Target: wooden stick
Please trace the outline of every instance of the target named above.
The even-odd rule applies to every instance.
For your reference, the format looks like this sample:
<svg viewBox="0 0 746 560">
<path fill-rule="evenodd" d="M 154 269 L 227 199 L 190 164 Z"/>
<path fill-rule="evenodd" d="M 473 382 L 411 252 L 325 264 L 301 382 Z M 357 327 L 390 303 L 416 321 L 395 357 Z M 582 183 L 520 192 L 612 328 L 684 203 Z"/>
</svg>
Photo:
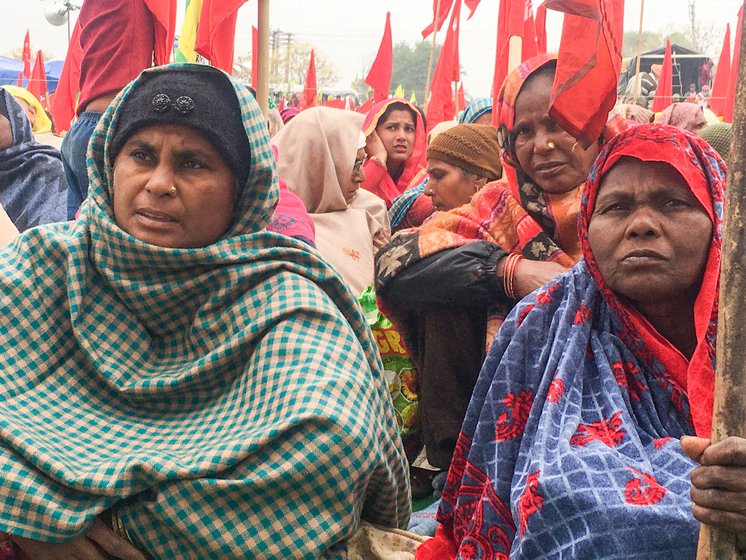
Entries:
<svg viewBox="0 0 746 560">
<path fill-rule="evenodd" d="M 432 76 L 432 67 L 435 49 L 436 47 L 436 39 L 438 31 L 439 19 L 439 15 L 441 4 L 441 0 L 437 0 L 436 10 L 434 20 L 433 38 L 429 56 L 428 68 L 425 89 L 424 107 L 426 108 L 429 101 L 430 84 Z"/>
<path fill-rule="evenodd" d="M 269 0 L 258 0 L 258 31 L 257 40 L 259 53 L 258 60 L 258 68 L 256 96 L 263 115 L 266 119 L 268 112 L 269 80 Z"/>
<path fill-rule="evenodd" d="M 521 36 L 516 35 L 509 38 L 508 70 L 510 72 L 521 64 L 522 60 L 522 44 L 523 40 Z"/>
<path fill-rule="evenodd" d="M 719 441 L 729 436 L 746 437 L 746 363 L 744 351 L 746 347 L 746 330 L 742 327 L 746 314 L 746 300 L 743 296 L 746 291 L 746 64 L 741 64 L 738 70 L 731 149 L 728 165 L 724 231 L 720 284 L 718 327 L 717 360 L 712 433 L 712 442 Z M 697 559 L 702 560 L 729 560 L 739 558 L 735 534 L 702 524 Z M 740 50 L 741 61 L 746 60 L 746 17 L 742 22 L 741 44 L 734 46 Z"/>
<path fill-rule="evenodd" d="M 644 0 L 641 0 L 640 7 L 639 27 L 638 34 L 637 57 L 635 74 L 633 78 L 635 82 L 634 87 L 633 103 L 637 104 L 639 94 L 640 82 L 638 78 L 640 72 L 641 60 L 642 39 L 643 27 Z"/>
</svg>

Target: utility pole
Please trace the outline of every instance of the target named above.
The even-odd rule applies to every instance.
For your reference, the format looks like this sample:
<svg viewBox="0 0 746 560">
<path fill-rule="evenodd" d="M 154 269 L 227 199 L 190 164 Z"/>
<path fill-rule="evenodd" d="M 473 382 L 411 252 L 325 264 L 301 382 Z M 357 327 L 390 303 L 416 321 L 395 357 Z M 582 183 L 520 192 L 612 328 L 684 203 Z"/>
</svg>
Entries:
<svg viewBox="0 0 746 560">
<path fill-rule="evenodd" d="M 688 0 L 688 12 L 691 25 L 691 37 L 692 43 L 694 50 L 699 50 L 699 45 L 697 44 L 696 31 L 695 5 L 695 0 Z"/>
</svg>

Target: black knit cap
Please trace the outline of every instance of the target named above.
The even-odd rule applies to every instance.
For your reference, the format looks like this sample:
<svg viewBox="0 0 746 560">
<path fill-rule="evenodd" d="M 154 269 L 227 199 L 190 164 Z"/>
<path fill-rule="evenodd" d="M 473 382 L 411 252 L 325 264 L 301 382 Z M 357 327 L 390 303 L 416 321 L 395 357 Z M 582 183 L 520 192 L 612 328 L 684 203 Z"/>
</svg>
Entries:
<svg viewBox="0 0 746 560">
<path fill-rule="evenodd" d="M 250 166 L 250 147 L 242 121 L 241 110 L 234 88 L 224 73 L 210 66 L 204 65 L 181 69 L 144 72 L 138 79 L 138 85 L 130 91 L 123 102 L 117 128 L 114 132 L 109 151 L 112 163 L 128 138 L 139 129 L 154 124 L 180 124 L 196 129 L 208 139 L 225 160 L 237 179 L 239 185 L 243 185 L 248 177 Z"/>
</svg>

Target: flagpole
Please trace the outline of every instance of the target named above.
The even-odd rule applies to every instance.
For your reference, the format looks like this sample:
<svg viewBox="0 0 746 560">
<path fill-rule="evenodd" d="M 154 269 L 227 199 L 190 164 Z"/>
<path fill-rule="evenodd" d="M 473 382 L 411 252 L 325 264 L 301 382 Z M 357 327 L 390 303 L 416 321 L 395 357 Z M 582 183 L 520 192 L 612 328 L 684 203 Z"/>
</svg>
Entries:
<svg viewBox="0 0 746 560">
<path fill-rule="evenodd" d="M 719 302 L 717 357 L 713 410 L 712 441 L 717 442 L 729 436 L 746 437 L 746 367 L 744 362 L 746 341 L 743 328 L 743 319 L 746 315 L 746 301 L 742 296 L 746 287 L 746 238 L 742 235 L 745 227 L 746 195 L 743 188 L 746 175 L 746 64 L 739 64 L 737 79 L 731 148 L 728 166 L 725 207 L 726 211 L 723 238 Z M 697 560 L 728 560 L 740 558 L 736 534 L 702 523 L 700 530 Z M 742 19 L 740 45 L 735 45 L 735 49 L 739 49 L 741 60 L 746 60 L 746 18 Z"/>
<path fill-rule="evenodd" d="M 640 7 L 639 27 L 638 34 L 637 57 L 635 75 L 633 78 L 635 81 L 633 103 L 637 104 L 640 86 L 640 81 L 638 77 L 640 71 L 641 61 L 642 38 L 643 26 L 644 0 L 641 0 Z"/>
<path fill-rule="evenodd" d="M 431 48 L 429 56 L 428 68 L 425 89 L 425 98 L 423 101 L 425 107 L 427 107 L 430 88 L 430 84 L 432 76 L 432 67 L 436 43 L 436 39 L 438 31 L 441 0 L 437 0 L 434 22 L 433 36 Z"/>
<path fill-rule="evenodd" d="M 268 111 L 269 83 L 269 0 L 258 0 L 258 28 L 257 41 L 259 54 L 257 58 L 258 60 L 258 68 L 256 97 L 263 115 L 267 117 Z"/>
</svg>

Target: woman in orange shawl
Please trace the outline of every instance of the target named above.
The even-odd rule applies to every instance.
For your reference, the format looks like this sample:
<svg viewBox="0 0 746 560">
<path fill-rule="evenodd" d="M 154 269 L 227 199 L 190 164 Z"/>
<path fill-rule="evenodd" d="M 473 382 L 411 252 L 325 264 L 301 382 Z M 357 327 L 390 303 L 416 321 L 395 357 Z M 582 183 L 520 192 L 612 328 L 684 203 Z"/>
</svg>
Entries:
<svg viewBox="0 0 746 560">
<path fill-rule="evenodd" d="M 393 200 L 404 192 L 409 186 L 418 184 L 425 176 L 424 159 L 426 147 L 426 132 L 422 117 L 415 105 L 405 99 L 393 98 L 376 103 L 366 117 L 363 126 L 363 132 L 366 138 L 366 151 L 368 158 L 363 168 L 366 176 L 363 188 L 383 199 L 390 209 Z"/>
<path fill-rule="evenodd" d="M 488 346 L 504 318 L 516 301 L 573 265 L 581 256 L 577 227 L 581 187 L 603 140 L 586 151 L 549 117 L 550 93 L 556 66 L 556 55 L 541 55 L 524 63 L 509 74 L 501 89 L 496 108 L 500 116 L 499 129 L 507 178 L 487 185 L 474 196 L 470 204 L 438 215 L 421 227 L 399 232 L 377 255 L 376 288 L 385 312 L 397 323 L 418 366 L 423 439 L 429 463 L 442 469 L 448 468 L 471 394 Z M 604 137 L 608 138 L 622 126 L 608 126 Z"/>
</svg>

